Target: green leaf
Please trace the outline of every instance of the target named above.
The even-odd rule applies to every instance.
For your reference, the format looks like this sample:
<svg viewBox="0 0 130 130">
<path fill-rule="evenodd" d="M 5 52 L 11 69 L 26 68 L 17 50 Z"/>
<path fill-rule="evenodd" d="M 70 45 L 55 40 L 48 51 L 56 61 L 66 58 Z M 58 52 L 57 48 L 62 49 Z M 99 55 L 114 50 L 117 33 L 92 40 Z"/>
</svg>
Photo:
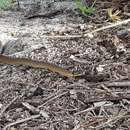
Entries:
<svg viewBox="0 0 130 130">
<path fill-rule="evenodd" d="M 75 0 L 77 8 L 84 14 L 88 14 L 87 15 L 91 14 L 96 10 L 92 7 L 88 7 L 84 5 L 83 5 L 81 0 Z"/>
</svg>

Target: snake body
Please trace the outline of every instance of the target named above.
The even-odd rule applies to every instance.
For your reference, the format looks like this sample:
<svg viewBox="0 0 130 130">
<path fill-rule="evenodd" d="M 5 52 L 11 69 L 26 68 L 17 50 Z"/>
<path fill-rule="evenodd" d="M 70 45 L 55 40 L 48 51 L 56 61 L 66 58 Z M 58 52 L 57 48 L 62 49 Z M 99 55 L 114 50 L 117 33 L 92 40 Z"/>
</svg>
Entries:
<svg viewBox="0 0 130 130">
<path fill-rule="evenodd" d="M 0 62 L 3 63 L 13 65 L 22 65 L 29 66 L 35 68 L 41 68 L 50 70 L 54 72 L 56 72 L 64 76 L 69 77 L 74 77 L 77 75 L 72 74 L 74 73 L 70 71 L 56 65 L 49 63 L 40 61 L 30 60 L 32 59 L 19 58 L 15 58 L 1 54 L 0 55 Z"/>
</svg>

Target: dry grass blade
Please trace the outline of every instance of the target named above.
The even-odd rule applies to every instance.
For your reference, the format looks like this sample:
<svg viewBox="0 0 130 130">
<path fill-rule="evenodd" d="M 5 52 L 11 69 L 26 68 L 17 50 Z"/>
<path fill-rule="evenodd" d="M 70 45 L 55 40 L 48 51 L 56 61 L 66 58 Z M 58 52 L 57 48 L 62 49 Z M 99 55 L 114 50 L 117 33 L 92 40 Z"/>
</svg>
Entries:
<svg viewBox="0 0 130 130">
<path fill-rule="evenodd" d="M 120 21 L 121 20 L 119 15 L 118 17 L 118 15 L 122 12 L 119 10 L 117 10 L 114 12 L 115 9 L 113 8 L 109 8 L 108 11 L 108 15 L 111 19 L 113 21 Z"/>
</svg>

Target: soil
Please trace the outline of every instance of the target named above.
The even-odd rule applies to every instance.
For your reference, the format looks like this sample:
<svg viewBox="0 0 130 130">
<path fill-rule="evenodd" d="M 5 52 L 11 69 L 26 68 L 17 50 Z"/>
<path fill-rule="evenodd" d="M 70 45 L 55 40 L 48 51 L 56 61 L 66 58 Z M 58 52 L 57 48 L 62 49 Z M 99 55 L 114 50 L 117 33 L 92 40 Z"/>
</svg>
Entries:
<svg viewBox="0 0 130 130">
<path fill-rule="evenodd" d="M 103 1 L 99 0 L 94 4 L 95 11 L 91 15 L 82 14 L 76 7 L 74 1 L 45 1 L 42 7 L 40 2 L 30 4 L 23 0 L 20 0 L 20 7 L 15 3 L 11 9 L 5 10 L 0 12 L 0 32 L 17 39 L 18 40 L 7 41 L 2 53 L 13 57 L 25 58 L 49 62 L 67 69 L 76 73 L 82 74 L 84 75 L 76 78 L 68 78 L 44 69 L 36 69 L 26 66 L 20 66 L 0 64 L 0 130 L 82 130 L 130 130 L 130 69 L 130 38 L 129 29 L 130 23 L 124 24 L 92 33 L 91 32 L 96 29 L 114 23 L 114 21 L 108 16 L 107 9 L 113 6 L 118 9 L 121 10 L 120 17 L 122 21 L 129 18 L 128 14 L 129 0 L 117 0 Z M 85 1 L 90 5 L 93 4 L 89 1 Z M 89 34 L 91 35 L 84 36 L 84 34 Z M 124 13 L 127 9 L 127 15 Z"/>
</svg>

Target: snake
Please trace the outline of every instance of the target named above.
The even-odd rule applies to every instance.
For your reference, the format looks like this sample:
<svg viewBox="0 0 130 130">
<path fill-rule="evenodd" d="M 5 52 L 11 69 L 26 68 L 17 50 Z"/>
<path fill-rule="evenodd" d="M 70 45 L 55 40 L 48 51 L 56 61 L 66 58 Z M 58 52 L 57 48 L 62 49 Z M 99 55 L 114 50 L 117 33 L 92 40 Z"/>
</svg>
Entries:
<svg viewBox="0 0 130 130">
<path fill-rule="evenodd" d="M 25 58 L 17 58 L 9 56 L 2 54 L 0 54 L 0 62 L 5 64 L 14 65 L 22 65 L 29 66 L 34 68 L 38 68 L 47 69 L 54 72 L 58 73 L 63 76 L 68 77 L 75 77 L 79 75 L 77 74 L 75 74 L 71 71 L 66 69 L 54 64 L 46 62 L 34 60 Z"/>
</svg>

